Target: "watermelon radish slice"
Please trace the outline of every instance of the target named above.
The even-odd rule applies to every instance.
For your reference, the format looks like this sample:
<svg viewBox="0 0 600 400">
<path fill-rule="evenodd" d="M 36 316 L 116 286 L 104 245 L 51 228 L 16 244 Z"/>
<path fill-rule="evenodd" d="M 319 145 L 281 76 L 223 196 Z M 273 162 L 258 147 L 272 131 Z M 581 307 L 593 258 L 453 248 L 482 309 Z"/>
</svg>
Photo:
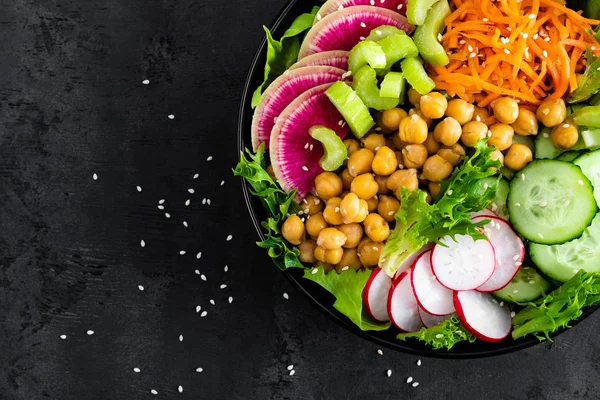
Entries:
<svg viewBox="0 0 600 400">
<path fill-rule="evenodd" d="M 313 187 L 315 177 L 324 170 L 318 164 L 324 152 L 320 142 L 310 136 L 309 129 L 316 124 L 332 129 L 340 138 L 344 139 L 349 130 L 342 117 L 336 108 L 329 100 L 325 92 L 332 84 L 324 84 L 308 90 L 295 99 L 281 112 L 271 133 L 270 142 L 270 156 L 274 173 L 279 184 L 287 192 L 297 189 L 295 200 L 299 202 L 304 198 Z"/>
<path fill-rule="evenodd" d="M 428 313 L 420 307 L 419 306 L 418 313 L 419 311 L 419 316 L 424 326 L 428 328 L 432 327 L 441 323 L 447 319 L 451 316 L 451 314 L 438 316 L 434 315 Z"/>
<path fill-rule="evenodd" d="M 395 274 L 395 277 L 398 278 L 404 272 L 411 268 L 417 259 L 424 253 L 434 248 L 434 244 L 427 244 L 420 249 L 415 253 L 411 255 L 405 260 L 403 261 L 398 269 Z"/>
<path fill-rule="evenodd" d="M 387 9 L 404 15 L 406 12 L 406 0 L 333 0 L 327 0 L 321 7 L 316 15 L 313 25 L 317 23 L 328 15 L 345 8 L 356 6 L 368 6 L 368 5 Z"/>
<path fill-rule="evenodd" d="M 387 309 L 387 301 L 389 292 L 392 285 L 392 281 L 390 277 L 385 274 L 381 269 L 377 267 L 372 272 L 367 282 L 363 291 L 363 301 L 366 310 L 370 317 L 377 321 L 384 322 L 390 321 Z"/>
<path fill-rule="evenodd" d="M 387 9 L 370 6 L 357 6 L 340 10 L 329 14 L 311 28 L 304 39 L 299 54 L 298 61 L 309 55 L 330 50 L 350 50 L 358 43 L 369 35 L 372 29 L 382 25 L 391 25 L 410 33 L 415 29 L 407 22 L 406 18 L 395 12 Z"/>
<path fill-rule="evenodd" d="M 342 50 L 331 50 L 333 51 L 320 52 L 306 57 L 293 64 L 288 70 L 299 69 L 297 68 L 312 66 L 329 66 L 346 70 L 348 69 L 348 62 L 349 52 Z"/>
<path fill-rule="evenodd" d="M 477 217 L 484 216 L 499 218 L 499 216 L 492 211 L 488 209 L 483 209 L 483 210 L 476 212 L 471 213 L 471 219 L 473 219 Z"/>
<path fill-rule="evenodd" d="M 252 145 L 255 152 L 260 144 L 264 142 L 267 149 L 269 146 L 269 140 L 272 129 L 279 114 L 296 98 L 307 90 L 319 85 L 327 83 L 331 83 L 341 79 L 345 72 L 344 70 L 328 66 L 312 66 L 295 69 L 291 71 L 287 71 L 271 83 L 262 95 L 262 100 L 255 110 L 252 122 L 251 131 Z"/>
<path fill-rule="evenodd" d="M 431 251 L 427 251 L 420 256 L 415 263 L 411 271 L 411 282 L 413 291 L 416 299 L 420 307 L 429 314 L 440 316 L 446 315 L 454 312 L 453 297 L 453 292 L 438 282 L 432 270 L 430 261 L 431 255 Z"/>
<path fill-rule="evenodd" d="M 454 303 L 459 318 L 465 328 L 475 336 L 480 339 L 487 342 L 498 342 L 507 337 L 511 329 L 511 318 L 510 311 L 507 305 L 501 305 L 489 294 L 472 290 L 470 291 L 459 291 L 454 293 Z"/>
<path fill-rule="evenodd" d="M 431 263 L 433 272 L 440 283 L 449 289 L 456 290 L 469 290 L 477 288 L 487 281 L 493 273 L 495 268 L 495 256 L 493 247 L 490 242 L 484 239 L 480 239 L 476 241 L 469 235 L 455 235 L 454 239 L 449 236 L 445 236 L 438 241 L 444 245 L 436 244 L 431 254 Z"/>
<path fill-rule="evenodd" d="M 491 277 L 482 285 L 477 288 L 478 291 L 489 292 L 500 290 L 508 284 L 518 271 L 523 262 L 525 251 L 523 242 L 506 221 L 496 217 L 478 217 L 473 219 L 474 223 L 487 219 L 491 221 L 482 228 L 484 235 L 488 238 L 494 249 L 496 258 L 496 267 Z"/>
<path fill-rule="evenodd" d="M 415 332 L 422 328 L 423 324 L 419 316 L 418 306 L 411 287 L 409 273 L 405 272 L 404 274 L 400 275 L 399 279 L 394 281 L 390 290 L 387 304 L 389 317 L 393 324 L 400 329 L 409 332 Z"/>
</svg>

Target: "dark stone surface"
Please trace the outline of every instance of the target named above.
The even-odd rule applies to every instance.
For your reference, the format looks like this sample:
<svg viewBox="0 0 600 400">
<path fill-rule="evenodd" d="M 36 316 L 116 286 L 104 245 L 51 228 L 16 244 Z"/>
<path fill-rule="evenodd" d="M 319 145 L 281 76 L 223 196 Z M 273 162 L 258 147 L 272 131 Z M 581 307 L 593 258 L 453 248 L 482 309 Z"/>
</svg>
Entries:
<svg viewBox="0 0 600 400">
<path fill-rule="evenodd" d="M 235 134 L 238 101 L 248 66 L 263 34 L 259 25 L 270 22 L 284 3 L 275 0 L 222 2 L 159 0 L 3 0 L 0 5 L 0 399 L 331 399 L 599 399 L 600 348 L 596 333 L 600 316 L 596 315 L 550 344 L 490 359 L 460 361 L 424 359 L 422 367 L 415 366 L 416 357 L 384 350 L 383 357 L 376 353 L 377 347 L 344 331 L 300 296 L 253 243 L 257 239 L 243 204 L 239 182 L 229 173 L 237 157 Z M 409 375 L 421 384 L 415 389 L 404 383 Z M 204 319 L 194 311 L 197 304 L 209 313 Z M 286 366 L 294 363 L 296 374 L 290 378 Z M 158 199 L 166 199 L 164 212 L 157 208 Z M 195 273 L 196 269 L 207 276 L 206 283 Z M 211 205 L 202 205 L 202 198 L 211 198 Z"/>
</svg>

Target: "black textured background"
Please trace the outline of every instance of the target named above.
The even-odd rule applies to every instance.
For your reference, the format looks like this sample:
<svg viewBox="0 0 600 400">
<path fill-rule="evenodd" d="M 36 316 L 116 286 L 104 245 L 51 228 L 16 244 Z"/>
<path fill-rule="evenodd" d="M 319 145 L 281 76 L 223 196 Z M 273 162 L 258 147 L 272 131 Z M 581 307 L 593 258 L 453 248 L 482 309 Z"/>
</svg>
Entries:
<svg viewBox="0 0 600 400">
<path fill-rule="evenodd" d="M 237 158 L 235 132 L 237 109 L 247 68 L 263 35 L 260 25 L 271 21 L 283 5 L 281 0 L 245 0 L 225 2 L 198 0 L 0 0 L 0 399 L 454 399 L 598 399 L 600 364 L 599 315 L 593 316 L 549 345 L 543 344 L 518 353 L 487 359 L 461 361 L 424 359 L 418 368 L 415 357 L 386 350 L 378 356 L 376 346 L 348 333 L 311 306 L 270 263 L 264 252 L 253 245 L 256 235 L 245 210 L 239 182 L 229 173 Z M 421 384 L 415 389 L 404 382 L 410 375 Z M 194 310 L 198 304 L 209 313 L 203 318 Z M 288 376 L 287 365 L 294 364 L 296 375 Z M 157 209 L 158 200 L 165 199 L 165 210 Z M 205 282 L 194 270 L 206 275 Z"/>
</svg>

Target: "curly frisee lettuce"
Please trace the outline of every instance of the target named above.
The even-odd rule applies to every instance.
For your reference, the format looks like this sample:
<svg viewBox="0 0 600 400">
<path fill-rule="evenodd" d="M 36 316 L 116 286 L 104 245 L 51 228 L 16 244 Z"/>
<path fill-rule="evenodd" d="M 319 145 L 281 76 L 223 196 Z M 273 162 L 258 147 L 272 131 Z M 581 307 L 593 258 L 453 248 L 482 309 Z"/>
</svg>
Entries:
<svg viewBox="0 0 600 400">
<path fill-rule="evenodd" d="M 452 316 L 439 324 L 429 328 L 421 328 L 418 332 L 404 333 L 397 334 L 397 339 L 401 340 L 414 339 L 421 341 L 432 347 L 434 349 L 445 349 L 449 350 L 458 343 L 466 341 L 473 343 L 477 338 L 464 329 L 455 315 Z"/>
</svg>

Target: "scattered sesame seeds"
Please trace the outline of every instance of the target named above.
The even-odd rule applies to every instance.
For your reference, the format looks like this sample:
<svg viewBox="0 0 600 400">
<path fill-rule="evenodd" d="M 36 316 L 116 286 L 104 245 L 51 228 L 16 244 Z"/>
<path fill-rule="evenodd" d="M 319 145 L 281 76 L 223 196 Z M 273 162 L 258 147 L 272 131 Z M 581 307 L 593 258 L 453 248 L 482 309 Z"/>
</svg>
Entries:
<svg viewBox="0 0 600 400">
<path fill-rule="evenodd" d="M 539 36 L 537 32 L 535 35 L 534 33 L 533 39 L 536 40 L 540 37 Z"/>
<path fill-rule="evenodd" d="M 380 30 L 376 30 L 375 33 L 379 36 L 383 35 L 382 34 L 382 31 Z"/>
<path fill-rule="evenodd" d="M 207 311 L 203 311 L 200 315 L 202 318 L 206 316 L 207 315 Z"/>
<path fill-rule="evenodd" d="M 88 333 L 86 334 L 90 336 L 93 335 L 95 332 L 93 330 L 89 330 L 85 333 Z"/>
<path fill-rule="evenodd" d="M 63 334 L 61 336 L 60 334 L 60 339 L 65 340 L 67 337 L 67 335 Z"/>
<path fill-rule="evenodd" d="M 414 377 L 410 376 L 406 379 L 406 383 L 410 383 L 413 382 L 413 378 Z"/>
<path fill-rule="evenodd" d="M 196 275 L 200 275 L 200 272 L 197 268 L 194 272 Z"/>
<path fill-rule="evenodd" d="M 290 299 L 289 298 L 289 296 L 287 292 L 284 292 L 283 294 L 283 298 L 286 300 Z"/>
<path fill-rule="evenodd" d="M 160 205 L 159 205 L 156 207 L 160 210 L 164 210 L 164 206 Z"/>
<path fill-rule="evenodd" d="M 215 305 L 215 303 L 214 299 L 210 299 L 209 301 L 211 305 Z"/>
<path fill-rule="evenodd" d="M 544 49 L 542 53 L 543 55 L 543 56 L 547 58 L 548 56 L 548 52 L 545 50 Z"/>
<path fill-rule="evenodd" d="M 511 54 L 510 50 L 505 48 L 504 51 L 505 54 Z"/>
<path fill-rule="evenodd" d="M 138 192 L 142 192 L 142 187 L 141 186 L 137 186 L 136 188 Z"/>
<path fill-rule="evenodd" d="M 158 204 L 164 204 L 165 203 L 165 199 L 160 199 L 158 202 Z"/>
<path fill-rule="evenodd" d="M 584 182 L 582 180 L 578 180 L 577 184 L 578 183 L 580 185 L 584 185 Z"/>
<path fill-rule="evenodd" d="M 95 172 L 93 175 L 93 180 L 97 180 L 98 178 L 98 176 Z"/>
<path fill-rule="evenodd" d="M 484 17 L 483 19 L 482 17 L 482 21 L 484 22 L 488 22 L 489 20 L 489 19 Z"/>
<path fill-rule="evenodd" d="M 211 199 L 209 198 L 207 198 L 206 202 L 208 203 L 206 204 L 210 206 L 211 204 Z"/>
<path fill-rule="evenodd" d="M 434 336 L 439 339 L 443 337 L 444 335 L 439 333 Z"/>
<path fill-rule="evenodd" d="M 307 142 L 304 147 L 305 150 L 308 149 L 309 145 L 309 143 Z"/>
<path fill-rule="evenodd" d="M 313 274 L 317 274 L 318 272 L 318 268 L 314 268 L 311 272 Z"/>
<path fill-rule="evenodd" d="M 185 221 L 183 221 L 184 228 L 185 226 L 187 228 L 188 227 L 188 223 Z"/>
<path fill-rule="evenodd" d="M 204 206 L 206 203 L 206 198 L 203 198 L 202 203 Z"/>
<path fill-rule="evenodd" d="M 146 79 L 142 81 L 142 84 L 147 85 L 150 83 L 150 80 Z"/>
<path fill-rule="evenodd" d="M 308 167 L 304 165 L 301 169 L 304 171 L 308 171 L 310 169 L 306 168 Z"/>
<path fill-rule="evenodd" d="M 197 305 L 195 309 L 196 310 L 196 314 L 197 313 L 201 311 L 201 306 L 199 305 Z"/>
<path fill-rule="evenodd" d="M 196 372 L 203 372 L 203 368 L 199 367 L 196 369 Z"/>
<path fill-rule="evenodd" d="M 529 14 L 528 18 L 530 19 L 534 19 L 536 18 L 536 14 L 532 14 L 534 13 L 530 14 Z"/>
<path fill-rule="evenodd" d="M 231 296 L 229 296 L 228 301 L 230 305 L 233 301 L 233 297 Z"/>
<path fill-rule="evenodd" d="M 195 192 L 196 191 L 192 188 L 189 188 L 188 191 L 190 194 L 194 194 Z"/>
<path fill-rule="evenodd" d="M 206 160 L 207 161 L 212 161 L 213 160 L 213 156 L 208 156 Z"/>
<path fill-rule="evenodd" d="M 144 240 L 142 239 L 140 242 L 140 246 L 143 247 L 145 247 L 146 244 Z"/>
<path fill-rule="evenodd" d="M 181 255 L 185 255 L 186 253 L 186 251 L 184 250 L 182 250 L 178 253 Z"/>
<path fill-rule="evenodd" d="M 194 174 L 193 178 L 194 180 L 199 178 L 199 174 L 197 173 L 195 174 Z"/>
<path fill-rule="evenodd" d="M 180 384 L 178 387 L 178 392 L 181 393 L 183 392 L 183 388 Z"/>
<path fill-rule="evenodd" d="M 473 58 L 477 57 L 477 54 L 475 52 L 471 52 L 473 53 L 470 53 L 469 58 Z"/>
<path fill-rule="evenodd" d="M 294 368 L 293 364 L 291 364 L 287 366 L 287 370 L 290 371 Z"/>
<path fill-rule="evenodd" d="M 141 291 L 144 291 L 145 290 L 144 286 L 140 285 L 138 285 L 138 289 Z"/>
<path fill-rule="evenodd" d="M 138 373 L 142 371 L 138 368 L 136 367 L 132 369 L 134 370 L 133 371 L 136 373 Z"/>
<path fill-rule="evenodd" d="M 228 272 L 229 268 L 228 265 L 225 265 L 224 268 L 224 272 Z"/>
<path fill-rule="evenodd" d="M 230 241 L 234 238 L 233 237 L 232 235 L 228 235 L 226 239 L 226 241 Z"/>
<path fill-rule="evenodd" d="M 207 281 L 207 279 L 205 275 L 203 274 L 201 274 L 200 277 L 203 281 Z"/>
<path fill-rule="evenodd" d="M 165 213 L 165 217 L 168 218 L 172 217 L 171 216 L 169 213 Z"/>
<path fill-rule="evenodd" d="M 185 202 L 185 206 L 189 206 L 191 202 L 190 198 L 189 200 L 188 198 Z"/>
<path fill-rule="evenodd" d="M 225 180 L 222 180 L 220 184 L 220 186 L 223 186 L 225 184 Z"/>
<path fill-rule="evenodd" d="M 401 10 L 403 6 L 403 4 L 399 4 L 397 7 L 397 10 Z"/>
<path fill-rule="evenodd" d="M 346 266 L 342 267 L 341 271 L 343 272 L 349 269 L 349 266 Z"/>
<path fill-rule="evenodd" d="M 378 349 L 377 352 L 381 357 L 383 355 L 383 351 L 380 349 Z"/>
<path fill-rule="evenodd" d="M 412 385 L 412 387 L 416 387 L 419 386 L 419 382 L 414 382 Z"/>
<path fill-rule="evenodd" d="M 389 369 L 387 371 L 387 376 L 390 377 L 391 377 L 392 373 L 392 371 L 393 370 Z"/>
<path fill-rule="evenodd" d="M 179 335 L 179 341 L 182 342 L 183 340 L 183 335 Z"/>
<path fill-rule="evenodd" d="M 151 394 L 156 395 L 159 393 L 154 389 L 152 389 L 150 390 Z"/>
<path fill-rule="evenodd" d="M 169 114 L 168 117 L 168 118 L 172 120 L 176 117 L 172 114 Z"/>
<path fill-rule="evenodd" d="M 366 28 L 366 24 L 363 22 L 361 22 L 360 25 L 362 28 Z"/>
<path fill-rule="evenodd" d="M 468 45 L 467 48 L 469 52 L 473 52 L 473 47 L 470 45 Z"/>
<path fill-rule="evenodd" d="M 289 376 L 291 376 L 295 375 L 295 369 L 294 371 L 293 369 L 289 371 Z"/>
<path fill-rule="evenodd" d="M 416 364 L 417 366 L 421 366 L 422 362 L 420 359 L 418 360 L 417 360 Z"/>
<path fill-rule="evenodd" d="M 227 288 L 227 284 L 221 284 L 220 287 L 220 289 L 224 289 Z"/>
</svg>

